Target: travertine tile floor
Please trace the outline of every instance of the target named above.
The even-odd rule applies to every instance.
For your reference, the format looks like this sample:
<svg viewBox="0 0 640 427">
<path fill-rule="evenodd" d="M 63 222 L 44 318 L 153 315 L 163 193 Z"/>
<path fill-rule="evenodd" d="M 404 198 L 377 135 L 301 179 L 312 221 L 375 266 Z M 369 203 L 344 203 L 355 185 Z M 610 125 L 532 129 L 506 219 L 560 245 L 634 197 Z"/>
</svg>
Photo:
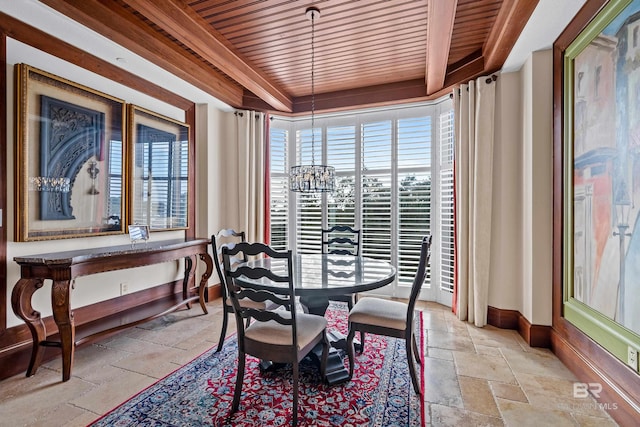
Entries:
<svg viewBox="0 0 640 427">
<path fill-rule="evenodd" d="M 449 308 L 433 303 L 420 303 L 419 308 L 424 311 L 424 321 L 426 349 L 425 366 L 425 395 L 427 426 L 616 426 L 615 422 L 590 398 L 573 398 L 573 384 L 577 379 L 549 350 L 530 348 L 516 332 L 492 327 L 478 328 L 457 320 Z M 198 307 L 178 312 L 125 331 L 99 342 L 77 349 L 71 380 L 61 383 L 61 360 L 50 361 L 41 367 L 35 376 L 27 378 L 22 374 L 0 381 L 0 426 L 84 426 L 216 344 L 221 324 L 221 301 L 209 302 L 209 315 L 203 316 Z M 231 322 L 230 333 L 236 329 Z"/>
</svg>

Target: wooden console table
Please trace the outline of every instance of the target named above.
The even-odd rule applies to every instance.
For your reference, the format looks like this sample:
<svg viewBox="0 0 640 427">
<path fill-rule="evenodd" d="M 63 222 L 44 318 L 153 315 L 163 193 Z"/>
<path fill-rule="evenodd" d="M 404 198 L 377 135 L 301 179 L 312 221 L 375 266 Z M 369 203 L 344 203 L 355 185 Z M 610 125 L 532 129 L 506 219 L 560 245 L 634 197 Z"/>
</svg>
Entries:
<svg viewBox="0 0 640 427">
<path fill-rule="evenodd" d="M 209 243 L 208 238 L 187 240 L 139 243 L 112 247 L 97 248 L 27 256 L 15 257 L 14 261 L 20 265 L 21 277 L 13 289 L 11 301 L 14 313 L 25 321 L 31 333 L 33 342 L 32 353 L 26 376 L 33 376 L 42 361 L 45 346 L 60 347 L 62 352 L 62 381 L 69 380 L 76 346 L 74 318 L 71 308 L 70 295 L 75 278 L 103 272 L 144 266 L 177 260 L 185 258 L 185 268 L 182 301 L 160 313 L 110 328 L 85 337 L 82 341 L 130 327 L 174 311 L 178 308 L 185 305 L 190 308 L 190 302 L 198 301 L 204 313 L 207 314 L 204 296 L 208 279 L 212 274 L 213 262 L 207 250 Z M 39 312 L 31 306 L 32 295 L 43 286 L 43 280 L 52 279 L 51 300 L 54 320 L 58 328 L 60 341 L 48 341 L 44 323 Z M 206 263 L 206 270 L 200 281 L 197 295 L 189 295 L 189 284 L 193 281 L 195 273 L 196 256 Z"/>
</svg>

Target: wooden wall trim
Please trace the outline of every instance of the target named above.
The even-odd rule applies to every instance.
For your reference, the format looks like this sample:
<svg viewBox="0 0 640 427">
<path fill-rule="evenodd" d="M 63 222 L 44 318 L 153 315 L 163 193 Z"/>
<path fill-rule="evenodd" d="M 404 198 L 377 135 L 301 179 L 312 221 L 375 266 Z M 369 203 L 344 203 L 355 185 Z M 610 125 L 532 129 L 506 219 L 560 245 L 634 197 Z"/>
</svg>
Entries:
<svg viewBox="0 0 640 427">
<path fill-rule="evenodd" d="M 222 298 L 222 293 L 221 284 L 218 283 L 218 284 L 211 286 L 208 287 L 208 297 L 207 301 L 212 301 L 218 298 Z"/>
<path fill-rule="evenodd" d="M 640 396 L 636 393 L 639 391 L 629 384 L 622 384 L 610 375 L 611 367 L 617 365 L 615 371 L 628 369 L 626 377 L 629 383 L 633 377 L 634 372 L 625 366 L 607 352 L 600 356 L 606 360 L 607 356 L 612 360 L 605 361 L 600 360 L 596 363 L 584 355 L 580 349 L 575 347 L 572 343 L 555 330 L 551 331 L 551 347 L 553 352 L 576 376 L 581 382 L 590 383 L 597 383 L 602 385 L 602 392 L 597 400 L 616 422 L 623 426 L 629 426 L 636 425 L 640 416 Z M 594 341 L 594 347 L 600 347 Z"/>
<path fill-rule="evenodd" d="M 551 340 L 550 336 L 551 332 L 551 327 L 542 325 L 532 325 L 525 317 L 520 314 L 518 321 L 518 329 L 519 333 L 528 344 L 528 345 L 532 347 L 551 348 Z"/>
<path fill-rule="evenodd" d="M 144 309 L 153 312 L 159 312 L 162 307 L 169 307 L 182 300 L 182 280 L 172 282 L 90 305 L 73 310 L 76 330 L 105 330 L 107 324 L 112 323 L 114 318 L 125 315 L 129 312 L 139 312 Z M 31 335 L 26 325 L 20 325 L 7 329 L 6 334 L 0 336 L 0 380 L 26 371 L 31 353 Z M 57 333 L 57 327 L 51 315 L 43 319 L 49 337 Z M 59 348 L 46 351 L 45 356 L 49 360 L 60 355 Z M 202 315 L 199 306 L 194 306 L 194 315 Z"/>
<path fill-rule="evenodd" d="M 155 311 L 164 306 L 171 306 L 178 300 L 182 300 L 182 282 L 178 281 L 159 286 L 73 310 L 77 329 L 88 328 L 99 330 L 105 330 L 109 318 L 130 311 L 139 311 L 142 306 L 147 306 L 150 311 Z M 0 336 L 0 380 L 22 373 L 26 373 L 31 353 L 31 335 L 26 325 L 21 325 L 7 329 L 6 334 Z M 221 297 L 221 290 L 220 283 L 207 288 L 209 301 L 214 301 Z M 47 331 L 52 335 L 58 331 L 54 319 L 50 316 L 43 319 Z M 45 354 L 45 360 L 49 360 L 61 356 L 58 348 L 47 348 Z M 198 307 L 194 307 L 194 315 L 201 315 Z"/>
<path fill-rule="evenodd" d="M 196 225 L 196 176 L 195 172 L 196 168 L 196 158 L 195 154 L 196 150 L 195 138 L 196 128 L 196 121 L 195 104 L 192 103 L 191 107 L 185 110 L 185 123 L 190 126 L 189 139 L 189 145 L 188 162 L 190 178 L 188 182 L 188 205 L 193 208 L 188 210 L 188 227 L 185 233 L 185 237 L 192 239 L 196 237 L 195 233 Z"/>
<path fill-rule="evenodd" d="M 0 218 L 0 338 L 6 330 L 7 308 L 7 277 L 6 273 L 7 269 L 6 261 L 7 255 L 7 216 L 6 212 L 7 202 L 7 174 L 6 170 L 8 145 L 7 144 L 7 107 L 6 103 L 7 95 L 7 75 L 6 56 L 7 52 L 6 45 L 7 39 L 6 35 L 3 31 L 0 35 L 0 99 L 3 99 L 0 103 L 0 165 L 4 165 L 0 169 L 0 207 L 1 211 Z"/>
<path fill-rule="evenodd" d="M 503 329 L 511 329 L 518 330 L 518 320 L 521 315 L 517 310 L 513 310 L 501 309 L 490 306 L 488 307 L 487 324 Z"/>
<path fill-rule="evenodd" d="M 640 415 L 640 396 L 638 388 L 638 378 L 636 373 L 568 322 L 564 321 L 560 331 L 553 327 L 541 325 L 532 325 L 522 314 L 515 310 L 508 310 L 489 307 L 487 323 L 493 326 L 505 329 L 516 329 L 530 347 L 549 348 L 576 377 L 581 382 L 588 382 L 598 383 L 603 386 L 603 392 L 597 400 L 619 425 L 636 425 Z"/>
<path fill-rule="evenodd" d="M 488 310 L 487 323 L 493 326 L 504 329 L 516 329 L 529 346 L 534 347 L 551 348 L 551 327 L 543 325 L 532 325 L 521 313 L 516 310 L 501 309 L 489 306 Z"/>
</svg>

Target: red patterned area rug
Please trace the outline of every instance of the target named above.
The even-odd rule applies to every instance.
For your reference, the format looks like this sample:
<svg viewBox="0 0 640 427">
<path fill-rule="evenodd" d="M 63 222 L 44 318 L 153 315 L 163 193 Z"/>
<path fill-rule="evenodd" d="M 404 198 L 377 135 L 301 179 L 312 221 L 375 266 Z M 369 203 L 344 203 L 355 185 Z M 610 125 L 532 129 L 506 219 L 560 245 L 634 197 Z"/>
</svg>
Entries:
<svg viewBox="0 0 640 427">
<path fill-rule="evenodd" d="M 291 369 L 287 365 L 272 372 L 261 373 L 256 358 L 248 357 L 239 411 L 229 418 L 237 367 L 237 341 L 235 335 L 228 338 L 221 352 L 215 353 L 215 346 L 192 361 L 138 394 L 96 421 L 90 426 L 291 426 L 292 396 Z M 364 354 L 357 354 L 353 380 L 340 385 L 328 386 L 322 382 L 316 366 L 306 359 L 301 364 L 298 425 L 303 426 L 424 426 L 423 401 L 413 390 L 407 364 L 404 340 L 367 335 Z M 346 334 L 346 305 L 332 303 L 326 314 L 330 327 Z M 416 323 L 418 338 L 422 341 L 422 319 L 420 311 Z"/>
</svg>

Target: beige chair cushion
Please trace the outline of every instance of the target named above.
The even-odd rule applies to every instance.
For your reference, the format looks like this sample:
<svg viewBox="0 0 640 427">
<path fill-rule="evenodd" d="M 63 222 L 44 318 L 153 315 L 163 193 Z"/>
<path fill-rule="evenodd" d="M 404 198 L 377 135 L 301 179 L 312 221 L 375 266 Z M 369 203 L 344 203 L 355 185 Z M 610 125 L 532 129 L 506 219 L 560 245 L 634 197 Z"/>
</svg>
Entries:
<svg viewBox="0 0 640 427">
<path fill-rule="evenodd" d="M 262 302 L 258 301 L 254 301 L 248 298 L 243 298 L 239 300 L 240 306 L 246 308 L 251 308 L 259 310 L 272 310 L 281 306 L 272 301 L 268 301 Z M 232 306 L 231 300 L 228 305 Z"/>
<path fill-rule="evenodd" d="M 292 345 L 292 339 L 291 326 L 286 325 L 282 325 L 274 321 L 264 322 L 254 321 L 245 331 L 245 338 L 274 345 Z M 302 313 L 296 313 L 297 325 L 297 336 L 298 346 L 301 348 L 310 343 L 327 325 L 327 321 L 324 317 L 320 316 Z"/>
<path fill-rule="evenodd" d="M 370 297 L 366 297 L 358 300 L 349 314 L 349 321 L 359 323 L 385 327 L 401 330 L 406 329 L 407 304 L 402 302 Z"/>
<path fill-rule="evenodd" d="M 262 310 L 266 309 L 266 303 L 264 302 L 254 301 L 248 298 L 243 298 L 238 300 L 238 302 L 241 307 L 248 308 L 253 308 L 258 310 Z"/>
</svg>

